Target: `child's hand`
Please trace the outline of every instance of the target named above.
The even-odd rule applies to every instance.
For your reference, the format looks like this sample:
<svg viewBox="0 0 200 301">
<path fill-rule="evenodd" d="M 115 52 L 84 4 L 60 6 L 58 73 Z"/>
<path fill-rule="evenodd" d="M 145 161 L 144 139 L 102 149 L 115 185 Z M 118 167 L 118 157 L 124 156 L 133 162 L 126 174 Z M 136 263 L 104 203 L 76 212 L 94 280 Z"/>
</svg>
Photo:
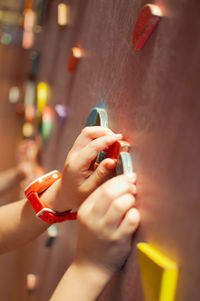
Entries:
<svg viewBox="0 0 200 301">
<path fill-rule="evenodd" d="M 136 191 L 135 182 L 135 174 L 131 175 L 122 175 L 114 178 L 103 184 L 92 193 L 84 202 L 80 207 L 78 213 L 78 240 L 76 253 L 74 261 L 64 275 L 53 295 L 50 301 L 59 300 L 73 300 L 92 301 L 97 300 L 100 293 L 112 276 L 114 272 L 123 265 L 130 251 L 132 235 L 135 231 L 139 223 L 140 218 L 137 210 L 133 208 L 135 201 L 134 195 Z"/>
<path fill-rule="evenodd" d="M 131 176 L 125 175 L 120 175 L 106 182 L 90 195 L 86 201 L 81 206 L 78 212 L 78 240 L 77 251 L 74 264 L 86 266 L 92 266 L 107 273 L 111 276 L 117 269 L 123 265 L 130 251 L 132 234 L 134 233 L 138 226 L 140 218 L 138 210 L 132 207 L 135 205 L 135 199 L 133 195 L 136 193 L 135 178 L 135 173 Z"/>
<path fill-rule="evenodd" d="M 78 207 L 89 195 L 92 192 L 112 174 L 117 163 L 111 159 L 107 159 L 103 160 L 95 171 L 91 170 L 91 165 L 97 156 L 99 152 L 107 148 L 119 139 L 123 138 L 121 134 L 115 134 L 108 128 L 97 126 L 93 127 L 88 127 L 84 128 L 76 140 L 67 157 L 59 190 L 56 198 L 51 201 L 48 200 L 48 206 L 57 211 L 64 211 L 68 209 L 72 209 Z"/>
</svg>

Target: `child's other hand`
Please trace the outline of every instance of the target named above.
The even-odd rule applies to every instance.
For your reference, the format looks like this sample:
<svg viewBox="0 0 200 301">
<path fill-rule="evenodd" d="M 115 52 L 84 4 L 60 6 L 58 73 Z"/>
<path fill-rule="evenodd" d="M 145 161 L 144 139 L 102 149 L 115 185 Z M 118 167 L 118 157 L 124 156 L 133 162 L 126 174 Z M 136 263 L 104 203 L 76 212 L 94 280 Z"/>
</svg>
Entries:
<svg viewBox="0 0 200 301">
<path fill-rule="evenodd" d="M 134 233 L 138 226 L 140 218 L 138 210 L 132 207 L 135 205 L 135 199 L 133 195 L 136 193 L 135 178 L 135 173 L 131 176 L 126 175 L 120 175 L 108 181 L 102 185 L 88 197 L 88 198 L 81 206 L 78 212 L 78 240 L 77 251 L 74 264 L 86 266 L 92 266 L 107 273 L 109 277 L 119 268 L 123 265 L 130 251 L 132 234 Z"/>
<path fill-rule="evenodd" d="M 122 134 L 114 134 L 110 129 L 99 126 L 92 127 L 88 127 L 84 128 L 76 140 L 72 148 L 68 154 L 65 164 L 59 192 L 57 197 L 53 204 L 47 204 L 57 211 L 64 211 L 68 209 L 72 209 L 78 207 L 89 195 L 92 192 L 101 184 L 108 179 L 115 169 L 116 163 L 114 160 L 108 158 L 103 160 L 99 165 L 95 171 L 91 169 L 91 165 L 96 158 L 99 152 L 107 148 L 118 140 L 122 138 Z"/>
</svg>

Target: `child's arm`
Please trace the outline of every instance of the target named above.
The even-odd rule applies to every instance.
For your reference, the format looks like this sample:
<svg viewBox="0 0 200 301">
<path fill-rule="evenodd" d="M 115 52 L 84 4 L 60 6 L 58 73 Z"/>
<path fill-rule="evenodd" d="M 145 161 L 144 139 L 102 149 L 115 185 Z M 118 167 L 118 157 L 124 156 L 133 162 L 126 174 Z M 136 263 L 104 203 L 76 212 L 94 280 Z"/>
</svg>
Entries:
<svg viewBox="0 0 200 301">
<path fill-rule="evenodd" d="M 123 265 L 131 249 L 131 241 L 132 235 L 135 231 L 139 223 L 139 214 L 137 209 L 133 208 L 135 204 L 135 200 L 133 195 L 136 191 L 135 183 L 135 174 L 131 176 L 119 176 L 110 180 L 101 186 L 94 192 L 89 197 L 80 207 L 78 215 L 78 242 L 76 254 L 74 261 L 61 280 L 52 296 L 51 301 L 60 301 L 64 300 L 77 301 L 94 301 L 115 272 Z"/>
<path fill-rule="evenodd" d="M 31 206 L 27 200 L 22 200 L 0 207 L 0 254 L 4 253 L 11 250 L 21 246 L 27 243 L 35 238 L 44 231 L 48 228 L 49 224 L 45 223 L 40 219 L 35 217 L 35 214 Z"/>
<path fill-rule="evenodd" d="M 74 208 L 80 205 L 83 200 L 101 183 L 102 183 L 113 170 L 115 163 L 109 159 L 104 160 L 97 169 L 93 173 L 90 169 L 90 165 L 97 155 L 99 151 L 107 147 L 117 140 L 121 136 L 116 136 L 111 130 L 101 127 L 91 127 L 84 129 L 75 142 L 66 160 L 63 174 L 62 181 L 58 180 L 48 189 L 42 194 L 41 199 L 47 206 L 57 211 L 63 211 Z M 18 247 L 32 240 L 44 231 L 50 225 L 35 217 L 35 213 L 27 200 L 24 200 L 0 207 L 0 254 Z"/>
</svg>

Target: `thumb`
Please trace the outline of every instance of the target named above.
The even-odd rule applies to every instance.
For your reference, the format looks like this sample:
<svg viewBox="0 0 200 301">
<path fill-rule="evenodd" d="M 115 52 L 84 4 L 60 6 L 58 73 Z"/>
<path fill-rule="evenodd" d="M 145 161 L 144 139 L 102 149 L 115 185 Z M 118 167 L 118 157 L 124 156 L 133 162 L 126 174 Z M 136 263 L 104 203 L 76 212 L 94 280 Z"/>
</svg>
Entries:
<svg viewBox="0 0 200 301">
<path fill-rule="evenodd" d="M 90 191 L 92 191 L 102 184 L 111 177 L 114 173 L 117 161 L 109 158 L 103 160 L 92 174 L 87 180 L 87 184 L 89 188 Z"/>
</svg>

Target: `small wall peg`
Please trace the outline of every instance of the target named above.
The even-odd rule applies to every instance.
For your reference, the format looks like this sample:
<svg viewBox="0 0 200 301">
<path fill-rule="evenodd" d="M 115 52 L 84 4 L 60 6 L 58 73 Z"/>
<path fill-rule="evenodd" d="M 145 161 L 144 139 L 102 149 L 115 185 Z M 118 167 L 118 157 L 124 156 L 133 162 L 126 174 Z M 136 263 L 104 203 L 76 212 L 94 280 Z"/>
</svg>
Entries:
<svg viewBox="0 0 200 301">
<path fill-rule="evenodd" d="M 113 159 L 117 161 L 116 172 L 118 174 L 125 174 L 132 173 L 133 171 L 133 167 L 132 160 L 130 152 L 130 145 L 127 141 L 121 140 L 119 140 L 109 147 L 107 151 L 106 150 L 106 154 L 105 158 L 109 158 Z"/>
<path fill-rule="evenodd" d="M 17 103 L 16 107 L 16 111 L 17 115 L 23 115 L 24 113 L 24 104 L 22 103 Z"/>
<path fill-rule="evenodd" d="M 70 52 L 68 59 L 67 68 L 68 72 L 73 72 L 75 69 L 77 65 L 77 64 L 82 56 L 83 56 L 83 53 L 80 47 L 73 47 Z"/>
<path fill-rule="evenodd" d="M 57 14 L 57 19 L 58 25 L 63 26 L 67 26 L 65 25 L 69 24 L 69 6 L 64 3 L 59 3 L 58 6 Z"/>
<path fill-rule="evenodd" d="M 25 81 L 24 90 L 25 90 L 24 97 L 24 104 L 25 106 L 29 105 L 33 105 L 35 104 L 36 90 L 36 86 L 34 82 L 32 81 L 27 81 L 26 83 Z"/>
<path fill-rule="evenodd" d="M 133 37 L 133 48 L 136 50 L 141 50 L 154 29 L 160 20 L 163 14 L 159 6 L 152 4 L 146 4 L 142 9 L 139 14 L 134 28 Z"/>
<path fill-rule="evenodd" d="M 24 12 L 24 28 L 22 40 L 22 47 L 26 49 L 28 49 L 32 47 L 34 42 L 34 35 L 35 17 L 35 12 L 31 9 L 25 9 Z"/>
<path fill-rule="evenodd" d="M 30 105 L 25 106 L 25 113 L 24 111 L 25 117 L 25 121 L 28 122 L 32 122 L 34 120 L 35 116 L 35 106 L 30 104 Z"/>
<path fill-rule="evenodd" d="M 19 102 L 21 95 L 21 93 L 19 87 L 15 86 L 14 86 L 10 88 L 9 91 L 9 102 L 13 104 L 15 104 Z"/>
<path fill-rule="evenodd" d="M 56 112 L 58 117 L 61 124 L 64 124 L 66 120 L 68 115 L 68 111 L 66 106 L 65 105 L 57 104 L 55 107 L 55 112 Z"/>
<path fill-rule="evenodd" d="M 146 243 L 139 243 L 137 246 L 141 275 L 144 291 L 145 301 L 172 301 L 174 300 L 177 282 L 178 276 L 178 269 L 177 264 L 159 252 L 153 247 Z"/>
<path fill-rule="evenodd" d="M 88 126 L 101 126 L 108 127 L 108 118 L 106 110 L 104 108 L 96 107 L 94 108 L 93 108 L 89 115 L 85 125 Z M 94 166 L 95 169 L 104 158 L 105 157 L 105 153 L 104 151 L 100 151 L 96 159 Z"/>
<path fill-rule="evenodd" d="M 24 138 L 29 138 L 33 136 L 35 131 L 34 128 L 33 124 L 30 122 L 25 122 L 22 127 L 22 133 Z"/>
<path fill-rule="evenodd" d="M 37 86 L 37 108 L 39 116 L 41 115 L 44 108 L 47 104 L 49 99 L 50 93 L 50 88 L 48 84 L 44 82 L 39 82 Z"/>
<path fill-rule="evenodd" d="M 37 51 L 32 51 L 30 55 L 31 65 L 29 76 L 30 80 L 35 80 L 36 78 L 39 67 L 40 55 L 41 54 Z"/>
<path fill-rule="evenodd" d="M 100 107 L 94 107 L 90 113 L 86 122 L 86 126 L 101 126 L 108 127 L 108 118 L 107 113 L 105 109 Z"/>
<path fill-rule="evenodd" d="M 54 112 L 52 108 L 53 107 L 47 106 L 43 108 L 42 115 L 42 119 L 41 130 L 43 141 L 43 142 L 47 140 L 51 132 L 53 126 L 54 118 Z"/>
<path fill-rule="evenodd" d="M 52 247 L 53 243 L 54 245 L 55 240 L 58 235 L 58 231 L 56 225 L 52 225 L 48 228 L 47 233 L 47 238 L 45 244 L 45 246 L 49 248 L 50 247 Z"/>
<path fill-rule="evenodd" d="M 27 273 L 26 280 L 26 289 L 29 294 L 31 294 L 35 292 L 38 286 L 38 276 L 34 274 L 30 273 L 28 275 Z"/>
</svg>

